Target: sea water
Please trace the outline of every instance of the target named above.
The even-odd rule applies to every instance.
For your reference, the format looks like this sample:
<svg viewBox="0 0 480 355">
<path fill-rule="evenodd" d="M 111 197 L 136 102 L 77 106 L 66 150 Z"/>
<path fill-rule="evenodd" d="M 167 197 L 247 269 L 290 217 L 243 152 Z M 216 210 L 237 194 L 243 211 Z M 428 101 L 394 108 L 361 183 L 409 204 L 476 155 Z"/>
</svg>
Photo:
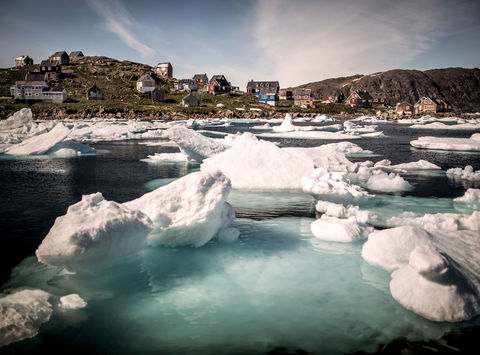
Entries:
<svg viewBox="0 0 480 355">
<path fill-rule="evenodd" d="M 213 241 L 200 248 L 147 248 L 137 253 L 111 262 L 101 267 L 72 273 L 38 263 L 33 253 L 57 217 L 64 214 L 68 206 L 80 200 L 81 195 L 101 191 L 106 199 L 125 202 L 198 169 L 198 164 L 172 163 L 148 164 L 140 160 L 151 154 L 176 151 L 174 147 L 147 146 L 135 141 L 94 144 L 103 153 L 96 156 L 59 159 L 16 159 L 0 160 L 0 217 L 0 249 L 2 290 L 26 287 L 39 288 L 59 297 L 76 292 L 88 302 L 87 307 L 79 310 L 55 310 L 50 320 L 41 327 L 36 337 L 0 348 L 0 352 L 25 352 L 51 350 L 123 353 L 263 353 L 281 348 L 320 353 L 341 353 L 359 351 L 375 351 L 379 346 L 400 337 L 411 339 L 436 339 L 448 330 L 479 323 L 478 319 L 456 324 L 431 322 L 405 309 L 391 297 L 388 286 L 390 278 L 388 273 L 365 262 L 361 256 L 362 242 L 347 244 L 319 241 L 310 233 L 310 224 L 315 218 L 315 199 L 299 191 L 233 191 L 228 199 L 235 209 L 237 217 L 234 224 L 241 232 L 238 242 L 223 244 Z M 467 187 L 480 187 L 474 182 L 467 183 L 449 179 L 439 172 L 430 175 L 416 174 L 403 176 L 415 187 L 411 191 L 393 194 L 377 194 L 359 207 L 389 216 L 406 211 L 417 213 L 455 212 L 452 199 L 462 195 Z M 411 149 L 409 142 L 421 135 L 468 137 L 472 132 L 421 132 L 390 123 L 378 125 L 387 137 L 354 140 L 357 144 L 376 153 L 376 157 L 350 159 L 356 161 L 389 159 L 394 164 L 425 159 L 445 169 L 470 165 L 480 170 L 480 155 Z M 283 146 L 314 146 L 333 141 L 278 139 L 271 139 Z M 232 133 L 249 130 L 251 124 L 239 122 L 226 127 L 212 127 L 211 130 Z"/>
</svg>

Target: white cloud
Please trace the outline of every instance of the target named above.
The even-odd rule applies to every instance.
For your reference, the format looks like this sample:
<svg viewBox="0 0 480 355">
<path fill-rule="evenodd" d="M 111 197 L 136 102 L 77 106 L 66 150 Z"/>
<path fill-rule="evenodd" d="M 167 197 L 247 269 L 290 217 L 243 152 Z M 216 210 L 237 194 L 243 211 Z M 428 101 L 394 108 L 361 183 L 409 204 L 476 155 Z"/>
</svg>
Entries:
<svg viewBox="0 0 480 355">
<path fill-rule="evenodd" d="M 155 50 L 138 40 L 133 33 L 136 26 L 131 16 L 119 0 L 113 0 L 109 1 L 103 0 L 86 0 L 91 9 L 100 17 L 105 21 L 102 24 L 106 30 L 117 35 L 126 45 L 135 50 L 144 57 L 150 57 L 155 54 Z"/>
<path fill-rule="evenodd" d="M 460 23 L 470 20 L 469 10 L 455 2 L 429 0 L 425 1 L 404 0 L 393 3 L 380 0 L 348 1 L 329 0 L 319 1 L 259 0 L 255 8 L 256 18 L 253 28 L 257 44 L 263 54 L 259 61 L 265 64 L 263 68 L 281 81 L 282 86 L 291 86 L 332 77 L 374 72 L 403 67 L 413 60 L 419 55 L 429 50 Z"/>
</svg>

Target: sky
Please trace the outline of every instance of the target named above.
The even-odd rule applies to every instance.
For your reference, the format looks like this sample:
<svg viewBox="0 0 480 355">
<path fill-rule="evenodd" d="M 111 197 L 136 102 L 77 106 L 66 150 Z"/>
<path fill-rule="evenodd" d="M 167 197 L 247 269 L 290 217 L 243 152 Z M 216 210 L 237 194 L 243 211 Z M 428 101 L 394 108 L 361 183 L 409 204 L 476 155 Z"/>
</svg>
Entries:
<svg viewBox="0 0 480 355">
<path fill-rule="evenodd" d="M 172 62 L 175 78 L 190 78 L 197 73 L 207 73 L 208 77 L 223 73 L 232 84 L 244 89 L 249 80 L 278 80 L 282 87 L 295 86 L 328 78 L 372 73 L 394 69 L 416 69 L 421 70 L 450 67 L 480 68 L 480 1 L 476 0 L 254 0 L 65 0 L 34 0 L 12 1 L 0 0 L 0 67 L 13 67 L 16 55 L 30 55 L 36 64 L 58 50 L 72 51 L 81 50 L 86 55 L 99 55 L 153 65 L 162 62 Z"/>
</svg>

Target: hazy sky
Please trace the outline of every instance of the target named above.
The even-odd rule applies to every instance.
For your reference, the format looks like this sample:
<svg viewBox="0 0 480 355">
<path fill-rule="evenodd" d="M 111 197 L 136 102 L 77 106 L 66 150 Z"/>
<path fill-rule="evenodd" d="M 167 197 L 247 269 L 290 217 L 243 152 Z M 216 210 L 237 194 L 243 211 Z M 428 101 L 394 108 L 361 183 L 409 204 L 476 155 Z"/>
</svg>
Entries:
<svg viewBox="0 0 480 355">
<path fill-rule="evenodd" d="M 153 65 L 165 61 L 172 62 L 175 78 L 192 77 L 194 73 L 225 74 L 232 84 L 244 88 L 248 80 L 279 80 L 282 87 L 302 84 L 332 77 L 371 73 L 393 69 L 427 69 L 457 66 L 471 68 L 480 66 L 480 1 L 440 0 L 331 0 L 149 0 L 80 0 L 74 1 L 44 0 L 0 1 L 0 67 L 12 67 L 16 55 L 29 54 L 37 64 L 57 50 L 82 50 L 85 55 L 102 55 L 122 60 L 130 60 Z"/>
</svg>

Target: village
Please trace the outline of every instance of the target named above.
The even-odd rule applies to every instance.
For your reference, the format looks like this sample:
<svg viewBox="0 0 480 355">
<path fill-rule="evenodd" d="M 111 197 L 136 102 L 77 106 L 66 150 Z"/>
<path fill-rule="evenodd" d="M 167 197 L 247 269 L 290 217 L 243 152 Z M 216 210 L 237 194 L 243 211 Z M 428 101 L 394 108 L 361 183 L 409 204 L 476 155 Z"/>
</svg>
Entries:
<svg viewBox="0 0 480 355">
<path fill-rule="evenodd" d="M 261 81 L 249 80 L 244 92 L 237 86 L 233 86 L 225 74 L 215 74 L 209 79 L 207 73 L 197 74 L 190 78 L 176 80 L 173 75 L 173 65 L 169 62 L 162 62 L 149 70 L 145 70 L 138 78 L 132 77 L 135 82 L 134 90 L 143 97 L 148 97 L 152 104 L 166 103 L 166 93 L 185 94 L 174 104 L 186 108 L 200 108 L 208 96 L 249 97 L 251 103 L 258 103 L 257 107 L 249 107 L 249 111 L 260 112 L 263 108 L 271 114 L 278 108 L 301 109 L 305 112 L 313 113 L 327 105 L 342 105 L 348 113 L 353 109 L 376 114 L 385 118 L 396 119 L 414 115 L 421 115 L 452 111 L 452 105 L 445 99 L 427 96 L 422 97 L 416 102 L 388 102 L 385 92 L 370 92 L 358 90 L 346 93 L 339 89 L 316 97 L 310 88 L 281 88 L 279 81 Z M 82 51 L 74 51 L 69 54 L 65 51 L 57 51 L 47 59 L 41 61 L 39 66 L 27 72 L 23 80 L 17 80 L 10 88 L 10 95 L 17 102 L 29 103 L 40 102 L 61 104 L 69 101 L 69 91 L 79 92 L 83 90 L 85 97 L 88 101 L 107 102 L 112 96 L 107 90 L 96 83 L 88 87 L 83 87 L 81 83 L 71 80 L 70 87 L 62 87 L 58 85 L 62 77 L 76 77 L 69 67 L 87 58 Z M 15 58 L 15 68 L 33 68 L 33 59 L 26 54 Z M 246 104 L 240 105 L 230 108 L 240 113 L 246 110 Z M 226 105 L 220 102 L 214 106 L 222 110 Z M 236 115 L 229 111 L 229 116 Z"/>
</svg>

